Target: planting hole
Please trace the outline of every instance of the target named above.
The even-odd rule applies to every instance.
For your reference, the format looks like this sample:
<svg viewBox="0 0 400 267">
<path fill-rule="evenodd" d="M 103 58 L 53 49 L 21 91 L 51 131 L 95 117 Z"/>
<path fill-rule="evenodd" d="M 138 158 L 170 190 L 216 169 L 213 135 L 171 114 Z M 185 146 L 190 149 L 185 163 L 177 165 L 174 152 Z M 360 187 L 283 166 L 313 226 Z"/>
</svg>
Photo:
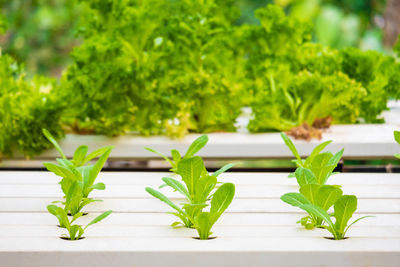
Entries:
<svg viewBox="0 0 400 267">
<path fill-rule="evenodd" d="M 80 240 L 86 238 L 84 237 L 80 237 L 79 239 L 73 240 L 70 239 L 66 237 L 58 237 L 61 239 L 69 241 L 75 241 Z"/>
<path fill-rule="evenodd" d="M 193 239 L 202 240 L 210 240 L 215 239 L 218 237 L 216 236 L 212 237 L 207 238 L 209 239 L 201 239 L 198 237 L 192 237 Z"/>
<path fill-rule="evenodd" d="M 338 241 L 347 239 L 350 237 L 345 237 L 342 239 L 337 240 L 332 237 L 323 237 L 323 238 L 331 240 L 335 240 Z"/>
<path fill-rule="evenodd" d="M 89 213 L 85 212 L 81 215 L 84 216 L 89 215 L 87 214 Z M 66 214 L 69 216 L 72 216 L 71 213 Z"/>
</svg>

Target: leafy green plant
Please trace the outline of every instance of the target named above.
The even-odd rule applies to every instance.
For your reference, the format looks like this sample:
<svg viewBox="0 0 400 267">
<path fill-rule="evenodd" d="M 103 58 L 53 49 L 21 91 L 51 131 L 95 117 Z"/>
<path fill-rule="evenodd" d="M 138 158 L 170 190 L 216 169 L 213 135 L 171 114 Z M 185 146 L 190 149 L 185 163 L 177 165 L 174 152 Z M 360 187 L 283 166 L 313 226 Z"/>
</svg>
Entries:
<svg viewBox="0 0 400 267">
<path fill-rule="evenodd" d="M 208 136 L 206 135 L 202 135 L 192 142 L 192 143 L 189 147 L 184 156 L 182 157 L 179 151 L 175 149 L 171 149 L 172 160 L 160 152 L 154 149 L 148 148 L 146 147 L 145 149 L 160 156 L 166 160 L 171 166 L 171 171 L 175 173 L 177 172 L 177 167 L 179 162 L 183 159 L 189 158 L 192 157 L 206 145 L 208 141 Z"/>
<path fill-rule="evenodd" d="M 220 1 L 184 0 L 180 1 L 160 0 L 150 0 L 146 1 L 130 0 L 121 2 L 110 0 L 105 0 L 100 4 L 95 0 L 79 0 L 83 7 L 78 32 L 84 40 L 80 46 L 75 47 L 71 55 L 74 62 L 68 68 L 62 78 L 60 94 L 71 101 L 63 120 L 74 132 L 90 132 L 109 135 L 117 135 L 132 131 L 145 135 L 164 134 L 180 137 L 189 132 L 203 133 L 215 131 L 235 131 L 236 118 L 240 115 L 244 92 L 243 82 L 245 75 L 243 69 L 244 51 L 239 44 L 234 23 L 239 14 L 232 0 Z"/>
<path fill-rule="evenodd" d="M 348 225 L 349 220 L 353 215 L 357 208 L 357 200 L 356 196 L 352 195 L 343 195 L 335 202 L 334 206 L 334 210 L 333 217 L 335 218 L 335 222 L 332 221 L 330 216 L 327 211 L 320 207 L 316 205 L 310 204 L 303 204 L 298 207 L 306 211 L 310 214 L 324 221 L 328 225 L 322 225 L 322 227 L 328 230 L 332 235 L 334 240 L 339 240 L 344 239 L 347 232 L 350 227 L 357 222 L 363 219 L 371 216 L 365 216 L 357 219 Z"/>
<path fill-rule="evenodd" d="M 327 141 L 322 143 L 315 147 L 310 155 L 304 161 L 300 156 L 295 146 L 289 137 L 285 133 L 281 133 L 281 136 L 285 143 L 291 151 L 296 158 L 294 161 L 299 169 L 295 171 L 299 173 L 290 175 L 291 177 L 295 176 L 299 180 L 298 176 L 311 175 L 315 177 L 316 183 L 322 185 L 326 183 L 328 179 L 333 173 L 342 156 L 344 151 L 343 149 L 336 153 L 335 155 L 330 152 L 321 152 L 325 147 L 331 143 L 331 141 Z"/>
<path fill-rule="evenodd" d="M 179 218 L 182 222 L 174 222 L 171 226 L 176 226 L 182 223 L 185 227 L 192 228 L 196 226 L 196 217 L 201 213 L 204 208 L 208 206 L 207 202 L 211 199 L 212 192 L 216 187 L 218 182 L 217 177 L 222 173 L 232 167 L 232 164 L 225 165 L 220 169 L 212 174 L 208 173 L 201 158 L 201 157 L 196 156 L 194 157 L 186 158 L 179 161 L 177 168 L 177 174 L 180 175 L 184 184 L 176 179 L 167 177 L 162 178 L 164 183 L 161 187 L 167 186 L 180 193 L 185 199 L 185 203 L 180 206 L 176 205 L 163 194 L 157 190 L 147 187 L 146 186 L 146 191 L 153 196 L 164 202 L 175 210 L 177 212 L 171 213 Z"/>
<path fill-rule="evenodd" d="M 56 85 L 55 80 L 37 76 L 34 77 L 30 80 L 26 79 L 26 75 L 24 69 L 13 59 L 7 55 L 2 55 L 0 50 L 0 134 L 0 160 L 3 156 L 10 157 L 17 151 L 29 158 L 34 156 L 51 147 L 42 133 L 42 128 L 44 127 L 52 131 L 56 139 L 58 139 L 64 136 L 60 121 L 63 109 L 63 105 L 54 93 Z"/>
<path fill-rule="evenodd" d="M 64 226 L 67 230 L 69 235 L 63 235 L 62 237 L 69 240 L 77 240 L 81 239 L 83 235 L 85 230 L 90 226 L 94 224 L 99 222 L 109 216 L 112 212 L 111 210 L 105 212 L 95 218 L 84 227 L 80 226 L 82 225 L 73 224 L 73 222 L 77 219 L 82 216 L 82 213 L 79 213 L 74 216 L 73 217 L 70 222 L 67 214 L 63 208 L 52 205 L 49 205 L 47 208 L 50 213 L 57 217 L 58 220 L 60 224 L 60 226 Z"/>
<path fill-rule="evenodd" d="M 320 185 L 316 183 L 316 179 L 310 179 L 304 180 L 300 188 L 300 193 L 288 193 L 281 196 L 281 200 L 293 206 L 302 208 L 300 206 L 307 204 L 311 204 L 319 207 L 327 212 L 330 207 L 335 204 L 337 200 L 341 197 L 343 193 L 341 189 L 337 186 L 331 185 Z M 312 213 L 309 213 L 309 215 L 300 219 L 297 223 L 299 223 L 307 229 L 312 229 L 315 227 L 321 227 L 323 222 L 323 221 L 320 217 L 316 216 Z M 313 176 L 308 176 L 309 178 Z"/>
<path fill-rule="evenodd" d="M 107 159 L 113 147 L 105 147 L 98 149 L 87 155 L 88 150 L 88 146 L 79 146 L 75 152 L 72 160 L 68 160 L 65 155 L 60 146 L 48 130 L 43 129 L 43 134 L 54 146 L 60 154 L 62 158 L 57 158 L 57 164 L 51 163 L 44 163 L 45 167 L 56 175 L 63 178 L 60 182 L 61 188 L 65 195 L 63 201 L 56 201 L 53 203 L 60 203 L 64 206 L 63 211 L 67 214 L 73 216 L 71 223 L 81 216 L 83 215 L 82 209 L 87 205 L 96 201 L 101 201 L 89 198 L 89 194 L 95 189 L 100 190 L 105 190 L 105 183 L 95 183 L 96 179 Z M 59 220 L 60 227 L 67 227 L 64 220 L 59 219 L 62 217 L 57 216 L 59 207 L 53 205 L 48 206 L 48 211 L 57 217 Z M 88 164 L 89 162 L 98 157 L 99 158 L 94 165 Z M 73 229 L 81 231 L 76 226 Z"/>
<path fill-rule="evenodd" d="M 83 198 L 87 198 L 93 189 L 102 190 L 106 189 L 104 183 L 94 183 L 97 177 L 107 160 L 113 148 L 112 146 L 103 147 L 96 150 L 87 155 L 88 147 L 86 146 L 81 146 L 76 149 L 72 160 L 67 160 L 65 155 L 59 145 L 49 132 L 45 129 L 43 129 L 43 133 L 59 152 L 62 157 L 61 159 L 57 159 L 58 164 L 50 163 L 44 163 L 44 166 L 50 171 L 63 178 L 60 183 L 64 194 L 67 195 L 72 185 L 77 181 L 81 188 Z M 88 164 L 89 162 L 98 157 L 99 158 L 94 165 Z"/>
<path fill-rule="evenodd" d="M 196 223 L 196 228 L 198 232 L 200 240 L 207 240 L 212 233 L 211 231 L 212 227 L 227 208 L 228 208 L 232 201 L 235 193 L 235 186 L 231 183 L 225 183 L 215 191 L 216 192 L 212 195 L 210 211 L 208 212 L 202 212 L 197 215 L 195 219 Z"/>
</svg>

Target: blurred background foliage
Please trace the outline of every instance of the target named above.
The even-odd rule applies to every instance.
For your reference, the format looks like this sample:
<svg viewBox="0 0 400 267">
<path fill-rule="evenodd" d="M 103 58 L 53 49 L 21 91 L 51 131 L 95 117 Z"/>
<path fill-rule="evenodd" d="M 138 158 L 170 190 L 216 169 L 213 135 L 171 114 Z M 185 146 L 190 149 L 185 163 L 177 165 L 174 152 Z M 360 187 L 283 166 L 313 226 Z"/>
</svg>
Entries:
<svg viewBox="0 0 400 267">
<path fill-rule="evenodd" d="M 399 32 L 399 24 L 400 10 L 395 0 L 290 0 L 235 0 L 235 4 L 240 8 L 241 14 L 236 24 L 255 24 L 259 23 L 254 14 L 255 9 L 265 6 L 269 3 L 275 3 L 284 8 L 286 12 L 305 20 L 309 20 L 314 23 L 313 36 L 313 41 L 318 42 L 333 48 L 358 47 L 365 51 L 370 49 L 390 53 L 392 47 Z M 7 23 L 8 29 L 5 35 L 0 35 L 0 44 L 2 51 L 11 55 L 20 63 L 24 64 L 29 76 L 35 73 L 57 77 L 61 76 L 61 71 L 71 62 L 69 55 L 73 47 L 81 43 L 81 40 L 77 37 L 79 16 L 82 8 L 73 0 L 0 0 L 0 6 L 6 19 L 6 23 L 0 23 L 0 33 Z"/>
<path fill-rule="evenodd" d="M 0 35 L 0 44 L 2 51 L 14 57 L 20 63 L 25 64 L 26 69 L 30 76 L 34 73 L 42 74 L 59 77 L 63 68 L 70 63 L 69 54 L 74 46 L 80 43 L 80 40 L 75 36 L 76 26 L 79 17 L 80 7 L 72 0 L 0 0 L 0 4 L 2 8 L 2 12 L 6 19 L 7 31 L 5 35 Z"/>
</svg>

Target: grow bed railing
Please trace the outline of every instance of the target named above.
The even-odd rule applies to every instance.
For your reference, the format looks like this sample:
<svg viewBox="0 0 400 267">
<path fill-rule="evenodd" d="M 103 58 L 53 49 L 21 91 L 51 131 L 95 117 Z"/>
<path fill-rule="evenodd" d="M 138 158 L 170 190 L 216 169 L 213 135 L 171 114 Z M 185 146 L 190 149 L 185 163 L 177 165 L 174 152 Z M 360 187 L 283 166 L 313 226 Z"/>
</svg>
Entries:
<svg viewBox="0 0 400 267">
<path fill-rule="evenodd" d="M 328 140 L 334 141 L 326 148 L 331 151 L 338 151 L 344 147 L 343 160 L 362 159 L 393 159 L 393 155 L 398 152 L 398 146 L 393 137 L 393 130 L 400 130 L 400 102 L 390 102 L 391 110 L 382 114 L 386 120 L 386 124 L 334 125 L 323 134 L 323 139 L 309 141 L 293 140 L 301 156 L 308 156 L 317 143 Z M 88 145 L 90 150 L 111 144 L 115 147 L 110 156 L 111 167 L 114 161 L 138 161 L 140 168 L 149 167 L 148 161 L 160 158 L 156 155 L 144 149 L 144 147 L 150 147 L 159 151 L 166 155 L 170 155 L 170 149 L 185 151 L 192 141 L 201 135 L 191 134 L 181 139 L 171 139 L 165 136 L 147 137 L 128 135 L 117 137 L 110 137 L 95 135 L 80 135 L 68 134 L 65 139 L 59 142 L 67 157 L 72 157 L 76 148 L 81 145 Z M 292 154 L 282 141 L 279 133 L 269 133 L 253 134 L 242 132 L 236 133 L 209 133 L 209 141 L 207 146 L 197 154 L 206 160 L 237 159 L 293 159 Z M 34 161 L 26 161 L 22 155 L 15 153 L 15 157 L 10 160 L 5 159 L 0 167 L 7 168 L 42 168 L 42 161 L 53 160 L 60 155 L 55 149 L 51 149 L 36 157 Z"/>
</svg>

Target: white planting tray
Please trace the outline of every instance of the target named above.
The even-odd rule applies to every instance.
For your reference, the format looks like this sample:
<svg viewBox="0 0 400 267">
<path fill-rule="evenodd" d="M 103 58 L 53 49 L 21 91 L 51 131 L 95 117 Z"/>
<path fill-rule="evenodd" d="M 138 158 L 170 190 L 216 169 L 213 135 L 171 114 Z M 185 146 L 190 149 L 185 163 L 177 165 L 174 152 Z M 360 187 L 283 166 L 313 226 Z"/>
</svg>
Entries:
<svg viewBox="0 0 400 267">
<path fill-rule="evenodd" d="M 222 181 L 236 183 L 236 193 L 234 201 L 213 228 L 216 239 L 203 241 L 193 239 L 197 234 L 195 230 L 183 228 L 174 229 L 168 225 L 175 221 L 174 216 L 164 213 L 173 210 L 165 204 L 144 192 L 145 185 L 157 188 L 161 183 L 161 178 L 169 173 L 133 172 L 106 172 L 100 174 L 98 180 L 107 184 L 107 190 L 93 192 L 93 197 L 102 198 L 105 202 L 93 203 L 85 208 L 90 214 L 81 218 L 79 223 L 86 224 L 101 212 L 110 209 L 114 211 L 107 219 L 89 228 L 85 233 L 86 238 L 78 241 L 66 241 L 58 238 L 66 230 L 56 227 L 57 219 L 46 212 L 46 207 L 51 201 L 59 199 L 62 194 L 58 184 L 59 178 L 48 172 L 0 172 L 0 266 L 9 267 L 111 267 L 153 266 L 158 267 L 236 266 L 263 267 L 396 267 L 400 267 L 400 174 L 339 174 L 330 178 L 329 183 L 343 185 L 344 194 L 355 194 L 359 198 L 358 209 L 352 220 L 364 215 L 375 215 L 376 217 L 362 220 L 349 230 L 347 240 L 335 241 L 323 238 L 328 232 L 322 229 L 306 230 L 295 223 L 305 214 L 279 200 L 281 194 L 297 191 L 296 180 L 287 178 L 287 173 L 227 173 L 220 176 Z M 179 202 L 178 193 L 163 189 L 166 194 Z"/>
</svg>

